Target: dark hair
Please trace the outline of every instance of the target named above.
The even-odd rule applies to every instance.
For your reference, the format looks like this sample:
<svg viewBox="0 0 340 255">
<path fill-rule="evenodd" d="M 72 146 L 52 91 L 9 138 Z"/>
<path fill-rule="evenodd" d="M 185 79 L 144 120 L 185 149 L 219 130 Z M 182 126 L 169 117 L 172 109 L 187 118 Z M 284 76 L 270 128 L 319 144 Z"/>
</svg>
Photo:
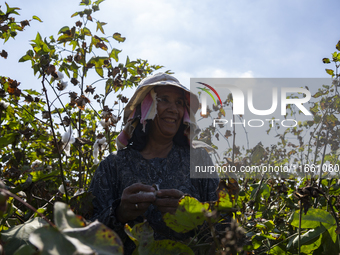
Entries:
<svg viewBox="0 0 340 255">
<path fill-rule="evenodd" d="M 138 151 L 142 151 L 145 147 L 148 141 L 149 132 L 152 120 L 147 120 L 147 122 L 145 128 L 145 132 L 141 129 L 143 129 L 143 125 L 137 119 L 138 123 L 133 133 L 132 137 L 128 140 L 128 144 L 127 146 L 132 148 Z M 183 124 L 183 121 L 173 139 L 173 142 L 178 145 L 181 146 L 186 147 L 184 146 L 189 146 L 188 142 L 188 138 L 184 134 L 184 130 L 185 130 L 187 126 Z"/>
</svg>

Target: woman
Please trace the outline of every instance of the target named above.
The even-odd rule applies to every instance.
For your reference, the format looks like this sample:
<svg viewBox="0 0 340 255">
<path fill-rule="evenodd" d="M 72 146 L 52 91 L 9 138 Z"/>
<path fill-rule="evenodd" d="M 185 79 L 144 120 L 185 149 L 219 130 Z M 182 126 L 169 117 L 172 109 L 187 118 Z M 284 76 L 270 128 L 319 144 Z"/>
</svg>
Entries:
<svg viewBox="0 0 340 255">
<path fill-rule="evenodd" d="M 124 232 L 124 226 L 126 222 L 131 226 L 146 219 L 154 230 L 156 239 L 164 239 L 183 240 L 187 235 L 177 233 L 166 226 L 162 218 L 162 214 L 175 212 L 180 198 L 186 193 L 202 201 L 210 201 L 216 199 L 215 191 L 218 184 L 217 179 L 190 179 L 190 148 L 191 144 L 190 129 L 192 135 L 197 128 L 194 117 L 199 105 L 198 98 L 182 85 L 173 77 L 165 73 L 159 73 L 142 80 L 135 93 L 125 108 L 124 116 L 125 128 L 117 138 L 118 152 L 110 155 L 100 164 L 91 183 L 90 189 L 95 197 L 93 202 L 94 208 L 94 216 L 92 220 L 97 219 L 118 233 L 124 243 L 125 254 L 131 254 L 135 247 L 134 243 L 130 240 Z M 191 149 L 195 156 L 200 159 L 199 165 L 212 165 L 211 159 L 204 149 Z"/>
</svg>

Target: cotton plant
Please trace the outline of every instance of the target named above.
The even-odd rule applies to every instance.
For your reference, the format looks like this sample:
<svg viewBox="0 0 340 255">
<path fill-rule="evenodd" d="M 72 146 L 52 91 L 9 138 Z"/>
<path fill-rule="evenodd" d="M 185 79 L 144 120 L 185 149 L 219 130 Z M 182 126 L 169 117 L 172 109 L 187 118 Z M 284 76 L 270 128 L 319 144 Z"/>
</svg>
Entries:
<svg viewBox="0 0 340 255">
<path fill-rule="evenodd" d="M 65 194 L 65 188 L 63 184 L 61 184 L 58 189 L 59 192 L 63 194 Z M 65 179 L 66 186 L 68 186 L 70 182 L 68 179 Z"/>
<path fill-rule="evenodd" d="M 73 135 L 73 131 L 70 124 L 68 131 L 62 135 L 62 139 L 61 140 L 63 144 L 64 147 L 63 148 L 66 155 L 66 156 L 70 156 L 70 145 L 74 143 L 75 141 L 75 139 Z"/>
<path fill-rule="evenodd" d="M 94 164 L 96 165 L 99 164 L 100 161 L 98 159 L 99 154 L 99 150 L 100 150 L 106 146 L 107 145 L 106 138 L 107 137 L 102 137 L 104 138 L 98 138 L 95 142 L 93 149 Z"/>
<path fill-rule="evenodd" d="M 9 105 L 9 103 L 4 101 L 0 101 L 0 110 L 3 109 L 7 109 L 7 108 Z"/>
<path fill-rule="evenodd" d="M 68 82 L 67 81 L 63 81 L 64 75 L 62 72 L 58 71 L 54 74 L 54 77 L 57 82 L 58 81 L 57 85 L 57 89 L 60 91 L 64 90 L 68 86 Z"/>
<path fill-rule="evenodd" d="M 41 163 L 42 165 L 42 161 L 41 161 L 37 159 L 33 162 L 32 161 L 31 168 L 34 169 L 40 166 Z"/>
</svg>

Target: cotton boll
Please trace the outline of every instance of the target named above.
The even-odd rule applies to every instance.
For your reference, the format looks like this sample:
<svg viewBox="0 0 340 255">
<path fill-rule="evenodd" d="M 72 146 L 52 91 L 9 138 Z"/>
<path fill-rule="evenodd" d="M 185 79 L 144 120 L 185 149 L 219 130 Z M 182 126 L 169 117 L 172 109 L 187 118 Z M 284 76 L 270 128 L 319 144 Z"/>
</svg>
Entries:
<svg viewBox="0 0 340 255">
<path fill-rule="evenodd" d="M 0 109 L 6 109 L 9 105 L 9 103 L 4 101 L 0 101 Z"/>
<path fill-rule="evenodd" d="M 64 149 L 65 155 L 69 157 L 70 155 L 71 157 L 70 150 L 70 145 L 68 142 L 64 147 Z"/>
<path fill-rule="evenodd" d="M 57 74 L 58 78 L 57 76 L 56 80 L 62 80 L 64 78 L 64 74 L 63 73 L 58 71 Z"/>
<path fill-rule="evenodd" d="M 100 163 L 100 162 L 96 157 L 94 160 L 94 165 L 96 165 Z"/>
<path fill-rule="evenodd" d="M 75 142 L 75 138 L 73 136 L 73 131 L 70 125 L 69 128 L 67 132 L 63 134 L 62 139 L 62 143 L 67 144 L 65 143 L 73 144 Z"/>
<path fill-rule="evenodd" d="M 97 139 L 94 144 L 93 150 L 94 164 L 99 164 L 100 161 L 98 159 L 99 154 L 99 150 L 100 150 L 107 145 L 106 140 L 106 138 L 104 137 L 100 139 Z"/>
<path fill-rule="evenodd" d="M 61 192 L 63 194 L 65 194 L 65 189 L 63 184 L 61 184 L 58 189 L 60 193 Z"/>
<path fill-rule="evenodd" d="M 67 132 L 62 135 L 62 140 L 61 138 L 63 145 L 64 143 L 64 148 L 63 148 L 66 155 L 66 156 L 70 156 L 70 144 L 73 144 L 75 142 L 75 138 L 73 136 L 73 131 L 70 125 L 69 128 Z"/>
<path fill-rule="evenodd" d="M 111 124 L 111 119 L 106 120 L 108 121 L 102 120 L 99 121 L 99 122 L 103 127 L 104 129 L 108 128 Z"/>
<path fill-rule="evenodd" d="M 32 169 L 37 167 L 43 162 L 39 160 L 35 160 L 31 165 L 31 167 Z"/>
</svg>

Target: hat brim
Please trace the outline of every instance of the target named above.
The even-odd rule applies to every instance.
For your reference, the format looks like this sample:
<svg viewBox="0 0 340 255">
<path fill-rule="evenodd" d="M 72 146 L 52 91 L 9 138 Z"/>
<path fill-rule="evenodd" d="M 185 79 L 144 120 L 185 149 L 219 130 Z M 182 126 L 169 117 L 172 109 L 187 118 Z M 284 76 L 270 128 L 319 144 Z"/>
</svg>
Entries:
<svg viewBox="0 0 340 255">
<path fill-rule="evenodd" d="M 137 88 L 137 89 L 132 97 L 127 104 L 124 111 L 124 123 L 127 123 L 128 118 L 133 110 L 142 102 L 145 97 L 154 87 L 159 86 L 163 86 L 168 85 L 177 87 L 182 89 L 185 93 L 189 93 L 190 97 L 190 102 L 188 102 L 190 107 L 194 114 L 195 113 L 196 113 L 199 107 L 199 101 L 197 95 L 193 94 L 191 91 L 181 84 L 177 82 L 170 80 L 165 80 L 161 81 L 157 81 L 152 83 L 141 83 Z"/>
</svg>

